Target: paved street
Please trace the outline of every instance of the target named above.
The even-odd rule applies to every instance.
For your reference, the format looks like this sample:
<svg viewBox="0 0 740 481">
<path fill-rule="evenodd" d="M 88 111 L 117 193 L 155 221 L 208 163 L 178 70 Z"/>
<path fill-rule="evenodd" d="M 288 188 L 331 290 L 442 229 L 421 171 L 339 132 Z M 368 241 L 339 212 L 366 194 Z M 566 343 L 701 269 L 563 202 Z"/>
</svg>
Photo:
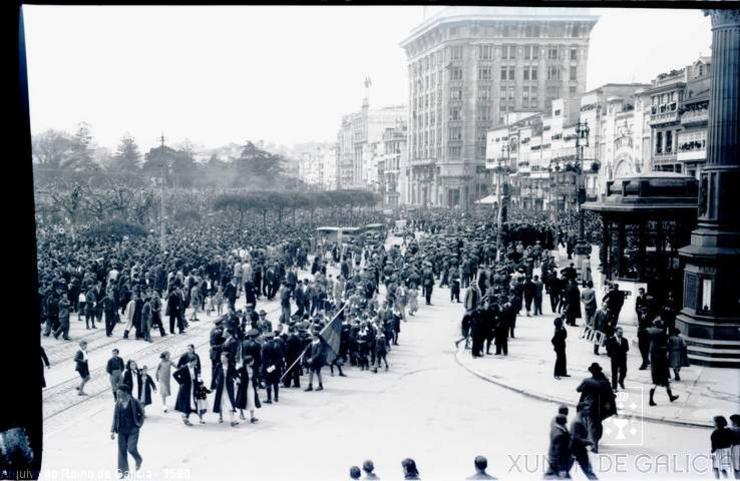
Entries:
<svg viewBox="0 0 740 481">
<path fill-rule="evenodd" d="M 458 480 L 472 474 L 472 458 L 481 453 L 489 458 L 490 472 L 501 479 L 541 477 L 548 440 L 548 425 L 558 405 L 524 396 L 476 377 L 456 362 L 453 341 L 457 335 L 462 306 L 449 303 L 449 290 L 435 288 L 432 307 L 422 305 L 417 316 L 401 326 L 400 345 L 390 350 L 390 371 L 376 374 L 349 368 L 347 378 L 326 377 L 324 391 L 307 393 L 293 389 L 282 390 L 280 405 L 265 405 L 257 411 L 258 425 L 241 424 L 235 429 L 217 422 L 212 412 L 206 415 L 208 424 L 185 427 L 176 412 L 163 413 L 158 397 L 149 409 L 149 416 L 140 436 L 140 449 L 145 461 L 140 475 L 156 479 L 345 479 L 350 466 L 372 458 L 381 479 L 400 479 L 400 460 L 408 456 L 416 459 L 423 479 Z M 99 479 L 98 471 L 115 469 L 116 443 L 109 438 L 112 404 L 108 389 L 100 394 L 47 419 L 43 466 L 46 479 L 89 470 Z M 601 463 L 604 479 L 630 479 L 642 471 L 668 479 L 701 473 L 708 468 L 709 430 L 645 423 L 644 446 L 604 446 L 599 457 L 592 456 L 596 469 Z M 191 331 L 195 345 L 205 345 L 209 326 L 201 325 Z M 510 342 L 510 352 L 521 363 L 529 363 L 526 357 L 518 357 L 519 339 Z M 148 364 L 155 365 L 153 351 L 145 357 Z M 117 342 L 122 349 L 139 342 Z M 667 474 L 668 469 L 685 471 L 677 474 Z M 694 471 L 685 473 L 693 459 Z M 200 349 L 205 361 L 206 348 Z"/>
</svg>

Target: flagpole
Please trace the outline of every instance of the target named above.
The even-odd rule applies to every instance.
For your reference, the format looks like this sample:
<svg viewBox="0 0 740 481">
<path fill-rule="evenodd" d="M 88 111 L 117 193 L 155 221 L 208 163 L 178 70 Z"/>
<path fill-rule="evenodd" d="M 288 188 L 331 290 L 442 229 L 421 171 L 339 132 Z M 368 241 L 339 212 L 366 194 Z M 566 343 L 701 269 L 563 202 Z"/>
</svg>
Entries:
<svg viewBox="0 0 740 481">
<path fill-rule="evenodd" d="M 291 370 L 303 357 L 308 350 L 310 346 L 309 344 L 303 351 L 293 364 L 284 372 L 280 378 L 279 382 L 282 382 L 283 379 Z M 346 308 L 346 303 L 337 313 L 332 319 L 319 333 L 320 337 L 323 333 L 331 324 Z M 339 353 L 334 353 L 337 354 Z"/>
</svg>

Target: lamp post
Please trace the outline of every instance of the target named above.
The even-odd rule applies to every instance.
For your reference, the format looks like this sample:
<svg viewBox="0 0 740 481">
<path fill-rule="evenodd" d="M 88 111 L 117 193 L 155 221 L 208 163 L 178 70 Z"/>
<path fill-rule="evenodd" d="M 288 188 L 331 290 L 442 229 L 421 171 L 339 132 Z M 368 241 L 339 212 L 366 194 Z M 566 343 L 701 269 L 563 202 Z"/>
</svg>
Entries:
<svg viewBox="0 0 740 481">
<path fill-rule="evenodd" d="M 164 143 L 165 139 L 163 133 L 159 139 L 161 143 L 159 155 L 161 163 L 160 195 L 160 248 L 163 253 L 166 246 L 166 235 L 165 212 L 165 187 L 167 168 L 164 152 Z"/>
<path fill-rule="evenodd" d="M 576 173 L 577 197 L 577 201 L 579 221 L 579 228 L 577 242 L 575 248 L 576 256 L 589 256 L 591 252 L 591 247 L 585 237 L 584 214 L 582 205 L 585 201 L 586 193 L 584 169 L 584 156 L 583 154 L 584 148 L 589 146 L 589 129 L 587 121 L 583 122 L 578 121 L 575 128 L 576 138 L 576 163 L 575 167 Z"/>
<path fill-rule="evenodd" d="M 496 257 L 497 262 L 501 259 L 502 238 L 502 232 L 503 222 L 505 221 L 503 213 L 503 201 L 504 203 L 503 189 L 505 175 L 508 181 L 508 175 L 511 171 L 509 164 L 510 145 L 504 144 L 501 149 L 501 155 L 498 159 L 495 171 L 497 175 L 497 200 L 498 204 L 497 221 L 497 237 L 496 246 L 497 248 Z"/>
</svg>

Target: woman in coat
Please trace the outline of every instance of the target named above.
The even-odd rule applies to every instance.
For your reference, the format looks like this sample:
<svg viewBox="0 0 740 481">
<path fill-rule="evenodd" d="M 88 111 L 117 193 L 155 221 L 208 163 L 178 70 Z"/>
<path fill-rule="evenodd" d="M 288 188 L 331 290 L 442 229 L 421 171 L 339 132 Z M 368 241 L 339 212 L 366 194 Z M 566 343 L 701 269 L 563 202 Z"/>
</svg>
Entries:
<svg viewBox="0 0 740 481">
<path fill-rule="evenodd" d="M 680 381 L 680 368 L 690 366 L 689 362 L 686 342 L 677 328 L 674 327 L 670 329 L 670 335 L 668 341 L 668 346 L 669 364 L 674 373 L 674 381 Z"/>
<path fill-rule="evenodd" d="M 259 407 L 259 399 L 257 391 L 249 375 L 249 371 L 253 365 L 254 361 L 252 356 L 247 355 L 240 361 L 238 355 L 237 359 L 235 376 L 236 388 L 236 395 L 235 406 L 240 412 L 239 418 L 245 421 L 244 410 L 249 410 L 251 423 L 255 423 L 259 420 L 254 416 L 255 408 Z"/>
<path fill-rule="evenodd" d="M 143 365 L 140 371 L 141 388 L 140 390 L 138 399 L 142 405 L 142 408 L 145 409 L 148 405 L 152 404 L 152 391 L 157 391 L 156 386 L 153 379 L 148 373 L 148 369 L 146 365 Z"/>
<path fill-rule="evenodd" d="M 122 377 L 122 382 L 131 387 L 131 395 L 134 399 L 141 400 L 142 398 L 142 378 L 141 373 L 134 360 L 129 360 L 126 364 Z"/>
<path fill-rule="evenodd" d="M 220 365 L 214 369 L 214 397 L 213 412 L 219 414 L 219 423 L 223 423 L 223 412 L 229 413 L 231 427 L 236 427 L 239 423 L 233 418 L 236 411 L 236 396 L 234 386 L 235 369 L 229 365 L 229 356 L 227 352 L 222 352 L 220 356 Z"/>
<path fill-rule="evenodd" d="M 197 406 L 195 392 L 195 380 L 197 379 L 196 370 L 196 359 L 190 358 L 188 362 L 173 373 L 173 376 L 179 385 L 175 408 L 178 412 L 182 413 L 183 423 L 188 426 L 193 426 L 189 419 L 190 414 L 197 411 Z"/>
<path fill-rule="evenodd" d="M 567 373 L 566 352 L 566 345 L 567 331 L 563 324 L 562 318 L 559 317 L 554 320 L 555 329 L 554 334 L 551 340 L 556 356 L 554 371 L 554 375 L 555 379 L 559 380 L 563 377 L 570 377 Z"/>
<path fill-rule="evenodd" d="M 159 386 L 159 392 L 162 399 L 162 404 L 164 407 L 164 413 L 168 412 L 166 400 L 171 394 L 170 378 L 171 376 L 171 369 L 174 365 L 170 358 L 170 354 L 167 350 L 160 354 L 160 360 L 155 375 L 156 380 Z"/>
</svg>

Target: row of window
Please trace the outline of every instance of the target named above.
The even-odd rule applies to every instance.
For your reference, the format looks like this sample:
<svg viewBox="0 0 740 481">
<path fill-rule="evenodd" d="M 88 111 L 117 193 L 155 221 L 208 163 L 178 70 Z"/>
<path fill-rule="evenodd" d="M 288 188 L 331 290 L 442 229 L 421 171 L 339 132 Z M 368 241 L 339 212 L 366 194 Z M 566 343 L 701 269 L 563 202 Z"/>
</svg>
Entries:
<svg viewBox="0 0 740 481">
<path fill-rule="evenodd" d="M 577 61 L 579 57 L 578 47 L 552 46 L 543 47 L 538 45 L 527 45 L 523 46 L 513 45 L 504 45 L 500 47 L 500 59 L 505 60 L 515 60 L 519 58 L 520 48 L 524 60 L 538 60 L 540 56 L 540 50 L 544 50 L 545 58 L 552 60 L 564 59 L 567 51 L 568 60 Z M 477 47 L 477 58 L 480 60 L 493 60 L 495 57 L 495 46 L 491 44 L 479 44 Z M 463 58 L 463 45 L 449 47 L 451 60 L 458 60 Z"/>
<path fill-rule="evenodd" d="M 512 37 L 537 38 L 545 36 L 555 38 L 567 37 L 572 38 L 577 38 L 584 34 L 587 30 L 586 26 L 579 23 L 552 22 L 545 25 L 540 23 L 528 22 L 520 23 L 498 23 L 491 25 L 481 27 L 477 26 L 466 27 L 454 26 L 449 27 L 448 32 L 449 36 L 453 38 L 459 37 L 467 34 L 503 37 Z"/>
<path fill-rule="evenodd" d="M 516 69 L 512 66 L 502 66 L 500 70 L 500 81 L 512 81 L 516 80 Z M 538 68 L 535 66 L 527 66 L 522 69 L 522 74 L 523 80 L 538 80 Z M 561 80 L 561 75 L 562 67 L 558 65 L 551 65 L 547 67 L 547 80 Z M 478 69 L 478 81 L 489 81 L 493 80 L 492 71 L 491 67 L 482 67 Z M 463 72 L 461 67 L 450 67 L 450 81 L 463 81 Z M 569 81 L 576 81 L 578 72 L 577 66 L 570 66 L 569 73 Z"/>
</svg>

